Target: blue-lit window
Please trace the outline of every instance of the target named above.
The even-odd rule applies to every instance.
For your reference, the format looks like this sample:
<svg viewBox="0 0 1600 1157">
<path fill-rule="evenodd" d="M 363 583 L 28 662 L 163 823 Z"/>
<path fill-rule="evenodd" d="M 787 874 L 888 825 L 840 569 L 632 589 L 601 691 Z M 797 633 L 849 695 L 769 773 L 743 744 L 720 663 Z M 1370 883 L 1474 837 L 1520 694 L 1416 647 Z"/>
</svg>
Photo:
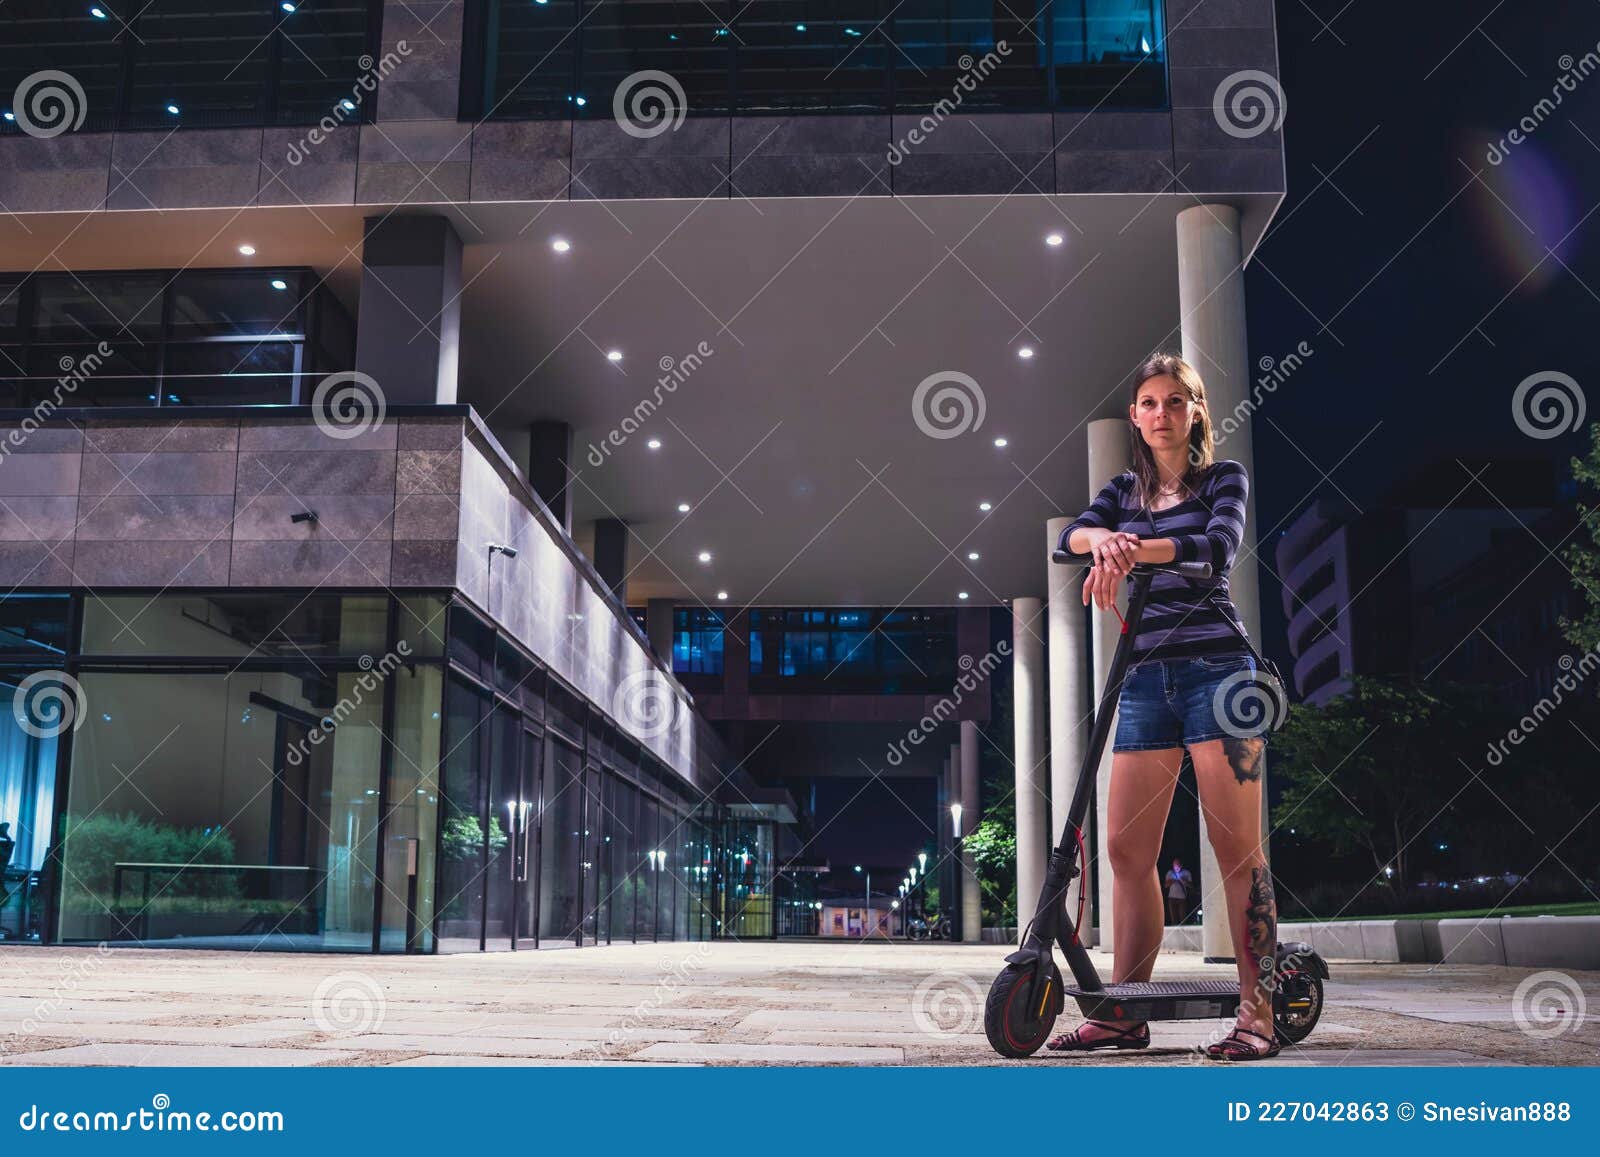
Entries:
<svg viewBox="0 0 1600 1157">
<path fill-rule="evenodd" d="M 32 125 L 53 130 L 62 108 L 79 131 L 146 128 L 311 125 L 331 116 L 336 124 L 368 118 L 371 82 L 388 70 L 373 60 L 382 8 L 381 0 L 111 0 L 101 3 L 68 3 L 61 0 L 8 0 L 0 6 L 0 93 L 8 115 L 0 132 L 29 132 L 34 109 L 26 94 L 51 92 L 54 114 L 41 104 Z M 44 69 L 67 74 L 71 82 L 37 82 L 19 94 L 19 86 Z"/>
<path fill-rule="evenodd" d="M 750 611 L 750 671 L 753 690 L 813 690 L 837 693 L 916 693 L 947 688 L 956 671 L 956 617 L 953 611 L 939 609 L 889 610 L 861 608 L 831 610 L 768 609 Z"/>
<path fill-rule="evenodd" d="M 611 117 L 615 102 L 646 93 L 643 116 L 662 115 L 654 96 L 667 93 L 673 111 L 686 114 L 845 112 L 962 112 L 1070 107 L 1165 107 L 1166 95 L 1162 9 L 1158 0 L 1029 0 L 1013 5 L 962 4 L 944 0 L 564 0 L 470 0 L 465 35 L 463 118 L 501 119 Z"/>
<path fill-rule="evenodd" d="M 676 674 L 718 676 L 723 674 L 725 622 L 722 612 L 701 608 L 679 608 L 674 611 L 675 619 L 673 654 L 673 669 Z"/>
</svg>

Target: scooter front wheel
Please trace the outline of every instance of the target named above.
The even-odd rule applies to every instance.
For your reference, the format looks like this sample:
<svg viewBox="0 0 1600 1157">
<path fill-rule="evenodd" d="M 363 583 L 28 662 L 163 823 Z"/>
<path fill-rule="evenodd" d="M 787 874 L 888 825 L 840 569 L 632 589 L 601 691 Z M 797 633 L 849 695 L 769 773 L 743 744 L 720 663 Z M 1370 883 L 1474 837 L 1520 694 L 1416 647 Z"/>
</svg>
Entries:
<svg viewBox="0 0 1600 1157">
<path fill-rule="evenodd" d="M 1058 1015 L 1062 990 L 1060 973 L 1052 961 L 1044 986 L 1038 994 L 1031 993 L 1035 966 L 1012 964 L 1000 973 L 992 984 L 985 1006 L 985 1032 L 990 1044 L 1000 1055 L 1010 1058 L 1022 1058 L 1034 1054 L 1047 1039 Z"/>
</svg>

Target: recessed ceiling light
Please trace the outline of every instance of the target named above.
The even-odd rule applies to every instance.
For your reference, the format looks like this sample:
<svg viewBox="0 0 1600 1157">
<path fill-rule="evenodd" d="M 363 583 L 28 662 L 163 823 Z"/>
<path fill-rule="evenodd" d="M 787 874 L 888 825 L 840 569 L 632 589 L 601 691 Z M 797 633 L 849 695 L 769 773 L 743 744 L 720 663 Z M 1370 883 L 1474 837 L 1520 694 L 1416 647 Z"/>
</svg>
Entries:
<svg viewBox="0 0 1600 1157">
<path fill-rule="evenodd" d="M 1008 439 L 1004 437 L 998 437 L 994 439 L 994 446 L 997 448 L 1005 448 L 1008 444 Z"/>
<path fill-rule="evenodd" d="M 356 106 L 352 100 L 345 98 L 340 101 L 340 107 L 347 111 L 355 111 Z"/>
<path fill-rule="evenodd" d="M 957 596 L 959 600 L 967 600 L 969 597 L 969 593 L 965 591 L 960 591 Z"/>
<path fill-rule="evenodd" d="M 166 107 L 166 111 L 171 115 L 179 115 L 180 110 L 178 106 L 174 104 L 168 104 Z"/>
<path fill-rule="evenodd" d="M 1052 233 L 1046 236 L 1046 244 L 1053 247 L 1062 245 L 1064 241 L 1063 235 L 1059 233 Z"/>
<path fill-rule="evenodd" d="M 281 291 L 288 288 L 287 282 L 281 279 L 274 279 L 269 283 L 273 289 Z"/>
<path fill-rule="evenodd" d="M 4 119 L 9 122 L 14 122 L 16 118 L 14 113 L 12 111 L 6 110 L 3 115 Z"/>
<path fill-rule="evenodd" d="M 711 552 L 702 550 L 698 555 L 698 561 L 704 564 L 710 563 L 712 559 Z"/>
<path fill-rule="evenodd" d="M 553 250 L 559 253 L 564 253 L 569 251 L 571 247 L 570 242 L 558 237 L 551 242 Z"/>
<path fill-rule="evenodd" d="M 679 513 L 689 513 L 691 509 L 691 504 L 684 502 L 686 503 L 679 503 L 677 509 Z"/>
<path fill-rule="evenodd" d="M 607 360 L 614 362 L 619 362 L 623 356 L 621 351 L 613 349 L 606 353 Z"/>
<path fill-rule="evenodd" d="M 293 14 L 296 10 L 296 5 L 289 0 L 282 0 L 279 7 L 286 13 Z"/>
<path fill-rule="evenodd" d="M 97 19 L 107 19 L 107 14 L 100 6 L 95 6 L 90 9 L 90 15 Z"/>
<path fill-rule="evenodd" d="M 967 557 L 969 561 L 977 561 L 981 558 L 979 552 L 973 551 L 968 553 Z"/>
<path fill-rule="evenodd" d="M 256 254 L 256 249 L 253 245 L 245 244 L 238 245 L 238 252 L 242 255 L 247 256 L 252 256 Z"/>
<path fill-rule="evenodd" d="M 979 502 L 979 507 L 980 511 L 987 512 L 992 509 L 991 503 L 987 501 Z"/>
<path fill-rule="evenodd" d="M 1019 357 L 1025 360 L 1030 359 L 1034 356 L 1034 351 L 1032 347 L 1025 346 L 1018 349 L 1017 353 Z"/>
<path fill-rule="evenodd" d="M 658 450 L 662 444 L 659 439 L 651 438 L 647 443 L 647 447 L 652 450 Z"/>
<path fill-rule="evenodd" d="M 716 596 L 718 600 L 725 601 L 728 597 L 728 591 L 718 591 Z"/>
</svg>

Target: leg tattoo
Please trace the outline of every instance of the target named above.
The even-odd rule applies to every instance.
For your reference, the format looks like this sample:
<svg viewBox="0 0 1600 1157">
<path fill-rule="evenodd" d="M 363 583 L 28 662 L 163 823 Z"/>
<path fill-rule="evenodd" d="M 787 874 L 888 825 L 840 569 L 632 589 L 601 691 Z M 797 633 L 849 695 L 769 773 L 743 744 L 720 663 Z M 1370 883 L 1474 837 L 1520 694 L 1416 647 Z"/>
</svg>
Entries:
<svg viewBox="0 0 1600 1157">
<path fill-rule="evenodd" d="M 1259 782 L 1261 775 L 1261 759 L 1265 742 L 1259 738 L 1244 739 L 1229 737 L 1222 740 L 1224 752 L 1238 783 Z"/>
<path fill-rule="evenodd" d="M 1249 950 L 1258 970 L 1258 985 L 1264 995 L 1270 992 L 1274 981 L 1276 942 L 1276 909 L 1274 892 L 1268 866 L 1262 865 L 1252 869 L 1251 886 L 1245 915 Z"/>
</svg>

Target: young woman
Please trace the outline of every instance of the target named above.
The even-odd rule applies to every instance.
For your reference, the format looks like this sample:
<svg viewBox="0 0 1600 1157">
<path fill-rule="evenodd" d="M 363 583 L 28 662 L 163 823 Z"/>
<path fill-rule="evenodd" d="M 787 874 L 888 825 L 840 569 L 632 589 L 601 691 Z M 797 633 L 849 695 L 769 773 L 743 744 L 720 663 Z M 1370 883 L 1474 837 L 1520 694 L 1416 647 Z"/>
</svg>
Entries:
<svg viewBox="0 0 1600 1157">
<path fill-rule="evenodd" d="M 1155 355 L 1139 368 L 1129 410 L 1134 468 L 1108 481 L 1091 505 L 1069 528 L 1069 548 L 1095 558 L 1083 588 L 1083 600 L 1108 609 L 1131 567 L 1138 562 L 1206 561 L 1213 565 L 1213 580 L 1198 583 L 1166 572 L 1155 575 L 1120 699 L 1108 806 L 1109 854 L 1113 875 L 1115 981 L 1148 981 L 1163 937 L 1163 897 L 1156 862 L 1185 747 L 1191 755 L 1207 830 L 1220 867 L 1242 998 L 1235 1030 L 1206 1051 L 1215 1059 L 1246 1061 L 1276 1055 L 1270 987 L 1276 943 L 1276 904 L 1261 841 L 1261 762 L 1265 728 L 1240 727 L 1219 709 L 1228 689 L 1252 677 L 1254 664 L 1225 579 L 1242 542 L 1249 480 L 1238 461 L 1213 461 L 1213 434 L 1202 381 L 1192 366 L 1175 355 Z M 1146 1022 L 1089 1020 L 1046 1044 L 1055 1051 L 1145 1048 L 1150 1040 Z"/>
</svg>

